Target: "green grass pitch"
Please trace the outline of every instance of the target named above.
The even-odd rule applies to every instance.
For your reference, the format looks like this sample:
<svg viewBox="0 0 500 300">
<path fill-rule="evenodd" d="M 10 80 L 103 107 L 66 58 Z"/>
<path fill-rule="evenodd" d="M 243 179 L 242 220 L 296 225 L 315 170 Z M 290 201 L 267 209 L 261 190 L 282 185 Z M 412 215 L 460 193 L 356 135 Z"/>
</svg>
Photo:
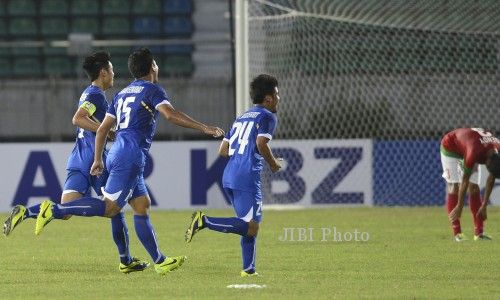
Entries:
<svg viewBox="0 0 500 300">
<path fill-rule="evenodd" d="M 494 241 L 453 243 L 444 207 L 418 208 L 373 208 L 363 207 L 278 211 L 265 211 L 257 246 L 257 269 L 263 275 L 258 278 L 240 278 L 241 262 L 238 236 L 204 230 L 195 236 L 192 244 L 185 244 L 183 238 L 184 231 L 190 219 L 191 211 L 152 211 L 152 218 L 162 250 L 168 255 L 188 255 L 188 260 L 180 269 L 163 277 L 158 276 L 152 267 L 141 273 L 121 274 L 118 270 L 117 252 L 111 237 L 109 220 L 99 218 L 74 218 L 68 221 L 52 221 L 40 236 L 34 236 L 34 219 L 25 220 L 8 238 L 0 236 L 0 299 L 237 299 L 328 299 L 375 298 L 384 299 L 433 298 L 496 298 L 500 293 L 500 208 L 490 208 L 486 231 L 494 237 Z M 334 226 L 337 232 L 368 232 L 369 240 L 365 242 L 335 242 L 331 235 L 323 242 L 321 228 L 328 228 L 333 231 Z M 279 241 L 285 228 L 314 228 L 306 231 L 308 241 Z M 136 237 L 130 212 L 127 216 L 133 256 L 150 259 Z M 464 208 L 462 225 L 464 232 L 472 239 L 471 213 Z M 267 287 L 260 289 L 228 289 L 231 284 L 256 284 Z M 210 215 L 231 216 L 231 210 L 208 210 Z"/>
</svg>

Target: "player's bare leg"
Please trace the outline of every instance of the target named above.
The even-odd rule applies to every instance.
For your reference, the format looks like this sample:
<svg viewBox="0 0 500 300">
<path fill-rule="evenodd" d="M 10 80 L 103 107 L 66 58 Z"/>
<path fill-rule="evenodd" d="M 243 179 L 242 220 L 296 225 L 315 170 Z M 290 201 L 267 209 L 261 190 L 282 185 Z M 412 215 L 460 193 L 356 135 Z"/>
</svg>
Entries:
<svg viewBox="0 0 500 300">
<path fill-rule="evenodd" d="M 482 217 L 477 215 L 482 203 L 480 192 L 480 189 L 478 185 L 470 182 L 468 189 L 469 193 L 469 206 L 473 217 L 474 223 L 474 241 L 485 240 L 491 240 L 491 237 L 483 233 L 484 221 Z"/>
<path fill-rule="evenodd" d="M 458 196 L 459 184 L 457 183 L 447 183 L 447 196 L 446 205 L 448 214 L 455 208 L 458 202 Z M 460 222 L 460 220 L 454 220 L 451 225 L 455 241 L 460 242 L 466 239 L 464 235 L 462 233 Z"/>
<path fill-rule="evenodd" d="M 247 235 L 248 236 L 254 237 L 258 235 L 257 234 L 259 230 L 259 223 L 256 222 L 252 220 L 249 220 L 251 221 L 247 224 L 249 225 Z"/>
</svg>

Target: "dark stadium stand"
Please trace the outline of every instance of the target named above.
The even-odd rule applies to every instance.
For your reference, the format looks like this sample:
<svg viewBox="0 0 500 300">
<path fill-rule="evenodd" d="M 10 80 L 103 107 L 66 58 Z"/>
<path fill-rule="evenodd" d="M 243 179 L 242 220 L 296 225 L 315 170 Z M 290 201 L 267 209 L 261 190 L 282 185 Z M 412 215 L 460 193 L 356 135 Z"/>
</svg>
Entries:
<svg viewBox="0 0 500 300">
<path fill-rule="evenodd" d="M 8 0 L 7 10 L 7 14 L 10 16 L 35 16 L 37 11 L 36 6 L 36 1 L 32 0 L 10 0 L 9 2 Z"/>
<path fill-rule="evenodd" d="M 164 14 L 179 15 L 191 15 L 191 14 L 193 10 L 192 3 L 189 1 L 175 0 L 164 0 L 163 9 Z"/>
<path fill-rule="evenodd" d="M 66 16 L 68 13 L 69 9 L 68 5 L 69 1 L 61 0 L 45 0 L 41 2 L 40 11 L 41 16 L 45 17 L 54 16 Z"/>
<path fill-rule="evenodd" d="M 100 4 L 98 0 L 73 0 L 71 4 L 71 12 L 72 16 L 81 16 L 85 15 L 90 17 L 94 17 L 99 15 L 99 4 Z"/>
<path fill-rule="evenodd" d="M 186 0 L 0 0 L 0 39 L 7 42 L 22 41 L 38 42 L 43 41 L 47 44 L 43 47 L 30 46 L 22 47 L 0 47 L 0 78 L 13 77 L 35 77 L 54 76 L 77 77 L 76 58 L 67 55 L 66 48 L 49 47 L 49 42 L 55 40 L 66 40 L 69 33 L 92 33 L 95 39 L 103 40 L 130 39 L 185 39 L 187 43 L 164 46 L 156 45 L 145 45 L 153 51 L 164 76 L 190 76 L 195 68 L 191 57 L 195 48 L 189 43 L 194 31 L 192 16 L 194 8 L 192 1 Z M 116 76 L 128 77 L 127 58 L 129 54 L 136 46 L 104 47 L 112 54 Z"/>
<path fill-rule="evenodd" d="M 152 16 L 145 17 L 141 16 L 134 19 L 133 26 L 133 32 L 135 36 L 142 37 L 151 37 L 153 38 L 160 35 L 161 33 L 160 27 L 161 21 L 159 17 L 150 17 Z"/>
<path fill-rule="evenodd" d="M 97 36 L 101 33 L 99 21 L 97 18 L 81 17 L 74 17 L 71 21 L 71 31 L 77 33 L 90 33 L 96 36 Z"/>
<path fill-rule="evenodd" d="M 103 2 L 103 14 L 106 15 L 110 15 L 114 16 L 121 15 L 128 16 L 130 12 L 130 1 L 126 0 L 106 0 L 104 1 Z"/>
</svg>

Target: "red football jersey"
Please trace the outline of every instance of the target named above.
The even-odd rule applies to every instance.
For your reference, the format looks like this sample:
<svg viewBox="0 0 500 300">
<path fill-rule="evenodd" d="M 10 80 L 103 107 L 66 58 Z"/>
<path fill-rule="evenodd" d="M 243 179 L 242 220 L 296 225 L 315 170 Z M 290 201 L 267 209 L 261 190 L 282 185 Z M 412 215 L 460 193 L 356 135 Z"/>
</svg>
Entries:
<svg viewBox="0 0 500 300">
<path fill-rule="evenodd" d="M 500 140 L 491 133 L 481 128 L 459 128 L 447 133 L 443 138 L 441 142 L 441 147 L 445 155 L 453 156 L 463 158 L 464 162 L 464 171 L 470 174 L 475 164 L 484 164 L 486 160 L 486 154 L 491 149 L 495 149 L 500 150 Z"/>
</svg>

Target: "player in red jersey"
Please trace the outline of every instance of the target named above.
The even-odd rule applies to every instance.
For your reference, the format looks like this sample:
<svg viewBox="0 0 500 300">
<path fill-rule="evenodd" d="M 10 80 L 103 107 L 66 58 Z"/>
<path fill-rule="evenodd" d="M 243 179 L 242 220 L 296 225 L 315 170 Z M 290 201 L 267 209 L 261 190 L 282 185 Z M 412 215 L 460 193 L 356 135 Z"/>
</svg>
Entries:
<svg viewBox="0 0 500 300">
<path fill-rule="evenodd" d="M 447 133 L 442 139 L 440 148 L 443 171 L 443 177 L 447 182 L 447 209 L 452 226 L 454 237 L 457 242 L 464 241 L 465 237 L 462 233 L 460 225 L 460 218 L 464 204 L 465 195 L 468 189 L 469 197 L 469 205 L 473 216 L 475 229 L 474 236 L 474 240 L 491 240 L 491 237 L 483 233 L 483 224 L 487 217 L 487 205 L 496 178 L 500 178 L 500 140 L 487 131 L 481 128 L 460 128 Z M 483 202 L 481 198 L 479 184 L 481 180 L 481 169 L 478 164 L 485 164 L 489 174 L 487 178 Z"/>
</svg>

